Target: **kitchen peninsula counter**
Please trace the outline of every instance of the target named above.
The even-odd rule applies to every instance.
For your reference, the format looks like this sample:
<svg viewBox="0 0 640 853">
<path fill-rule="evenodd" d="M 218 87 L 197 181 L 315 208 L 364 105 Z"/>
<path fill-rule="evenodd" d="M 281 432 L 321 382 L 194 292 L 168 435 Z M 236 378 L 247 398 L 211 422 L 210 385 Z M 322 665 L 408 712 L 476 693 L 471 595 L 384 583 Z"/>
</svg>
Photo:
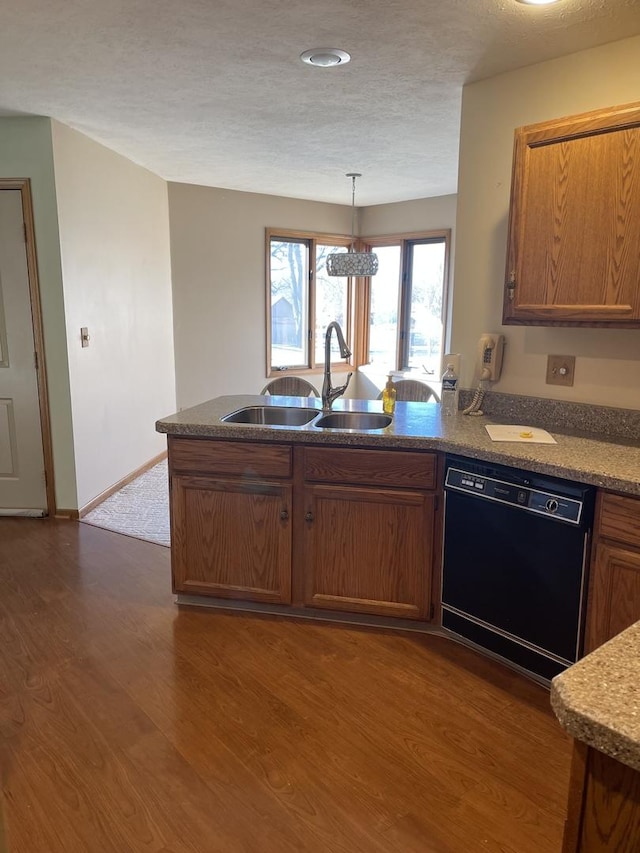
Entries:
<svg viewBox="0 0 640 853">
<path fill-rule="evenodd" d="M 442 416 L 439 405 L 428 403 L 397 402 L 393 423 L 384 429 L 368 431 L 317 428 L 310 424 L 293 427 L 224 423 L 222 417 L 243 407 L 257 405 L 295 405 L 321 409 L 320 400 L 252 395 L 229 395 L 219 397 L 158 420 L 155 426 L 158 432 L 178 436 L 271 442 L 285 442 L 359 447 L 364 448 L 429 450 L 457 454 L 485 461 L 525 468 L 535 472 L 574 480 L 613 491 L 640 496 L 640 445 L 632 440 L 548 428 L 557 443 L 550 444 L 491 441 L 485 428 L 486 424 L 503 423 L 531 424 L 525 419 L 502 419 L 484 415 L 476 417 L 457 414 L 451 418 Z M 381 401 L 340 399 L 334 403 L 333 411 L 381 411 Z"/>
<path fill-rule="evenodd" d="M 637 622 L 554 678 L 551 687 L 551 704 L 562 726 L 572 737 L 640 772 L 640 622 Z"/>
<path fill-rule="evenodd" d="M 551 687 L 551 704 L 562 726 L 575 739 L 567 813 L 562 853 L 620 853 L 637 851 L 640 835 L 640 621 L 631 626 L 553 679 Z"/>
</svg>

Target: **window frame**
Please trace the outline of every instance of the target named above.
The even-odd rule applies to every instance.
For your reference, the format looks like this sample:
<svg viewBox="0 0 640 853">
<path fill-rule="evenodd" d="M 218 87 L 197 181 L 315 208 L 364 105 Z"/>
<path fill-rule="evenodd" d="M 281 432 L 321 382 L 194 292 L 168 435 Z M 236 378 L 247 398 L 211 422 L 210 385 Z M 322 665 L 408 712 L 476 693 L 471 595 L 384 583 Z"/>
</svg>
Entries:
<svg viewBox="0 0 640 853">
<path fill-rule="evenodd" d="M 265 232 L 266 306 L 266 375 L 268 379 L 291 372 L 297 375 L 316 374 L 324 370 L 324 359 L 320 362 L 316 360 L 316 306 L 317 280 L 315 259 L 318 245 L 343 246 L 348 249 L 352 242 L 351 237 L 347 235 L 310 232 L 281 228 L 267 228 Z M 271 363 L 272 349 L 272 325 L 271 244 L 273 240 L 297 242 L 306 245 L 308 274 L 307 289 L 307 361 L 306 365 L 277 368 Z M 355 353 L 357 344 L 356 301 L 356 279 L 350 277 L 347 281 L 347 322 L 343 332 L 349 348 Z M 356 368 L 356 358 L 354 353 L 348 361 L 342 360 L 331 364 L 338 371 Z"/>
<path fill-rule="evenodd" d="M 318 244 L 349 247 L 353 244 L 351 236 L 342 234 L 303 231 L 292 229 L 270 227 L 265 229 L 266 329 L 265 376 L 269 379 L 291 372 L 300 375 L 322 373 L 325 364 L 316 360 L 316 278 L 315 259 Z M 278 368 L 271 365 L 272 335 L 271 273 L 271 243 L 273 239 L 285 242 L 289 240 L 304 243 L 308 254 L 308 270 L 307 295 L 308 301 L 307 334 L 308 357 L 306 365 Z M 443 333 L 442 345 L 444 353 L 448 341 L 450 320 L 450 299 L 451 229 L 432 229 L 427 231 L 399 233 L 355 238 L 354 251 L 375 251 L 376 247 L 399 245 L 400 249 L 400 271 L 398 317 L 395 364 L 387 369 L 396 372 L 410 370 L 408 362 L 411 290 L 408 271 L 414 245 L 433 242 L 444 242 L 444 258 L 441 318 Z M 343 331 L 352 355 L 349 361 L 341 360 L 331 363 L 332 370 L 347 371 L 369 363 L 371 294 L 371 277 L 349 277 L 347 284 L 347 323 Z"/>
<path fill-rule="evenodd" d="M 449 306 L 451 229 L 434 229 L 422 232 L 414 232 L 363 238 L 366 242 L 367 250 L 375 251 L 376 247 L 391 246 L 400 246 L 399 300 L 398 309 L 398 330 L 396 342 L 395 365 L 387 368 L 393 372 L 410 371 L 408 360 L 410 337 L 410 329 L 411 283 L 409 279 L 409 269 L 412 256 L 413 246 L 428 243 L 444 243 L 444 256 L 442 302 L 441 316 L 443 332 L 442 347 L 445 351 L 449 332 L 450 310 Z M 369 342 L 371 302 L 371 283 L 369 279 L 365 285 L 363 297 L 363 307 L 358 337 L 362 345 L 358 349 L 358 365 L 370 363 L 369 352 Z"/>
</svg>

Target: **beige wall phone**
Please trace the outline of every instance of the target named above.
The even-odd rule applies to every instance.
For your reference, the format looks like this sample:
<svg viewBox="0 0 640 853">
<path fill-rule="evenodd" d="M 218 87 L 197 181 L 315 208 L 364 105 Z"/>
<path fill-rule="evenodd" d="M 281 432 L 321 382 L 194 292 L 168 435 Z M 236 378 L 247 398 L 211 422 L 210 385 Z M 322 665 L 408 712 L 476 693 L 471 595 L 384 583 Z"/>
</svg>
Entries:
<svg viewBox="0 0 640 853">
<path fill-rule="evenodd" d="M 479 361 L 480 379 L 494 381 L 498 380 L 500 376 L 502 365 L 504 346 L 504 335 L 483 334 L 479 341 Z"/>
<path fill-rule="evenodd" d="M 485 333 L 480 337 L 478 347 L 478 363 L 477 367 L 480 380 L 471 404 L 467 409 L 463 410 L 463 414 L 470 415 L 482 415 L 481 407 L 486 391 L 486 381 L 498 381 L 501 373 L 505 340 L 503 335 Z"/>
</svg>

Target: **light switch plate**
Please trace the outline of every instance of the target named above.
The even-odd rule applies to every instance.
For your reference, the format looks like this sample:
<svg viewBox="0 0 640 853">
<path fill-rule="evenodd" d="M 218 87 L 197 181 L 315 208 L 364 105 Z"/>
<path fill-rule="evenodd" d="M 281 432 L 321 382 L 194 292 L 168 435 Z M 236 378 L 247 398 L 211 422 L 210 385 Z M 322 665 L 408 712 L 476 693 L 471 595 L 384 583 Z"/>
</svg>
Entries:
<svg viewBox="0 0 640 853">
<path fill-rule="evenodd" d="M 88 327 L 81 327 L 80 333 L 81 341 L 81 345 L 83 348 L 89 346 L 89 340 L 90 340 L 88 331 Z"/>
<path fill-rule="evenodd" d="M 574 382 L 575 366 L 575 356 L 561 355 L 549 355 L 548 358 L 546 378 L 546 384 L 565 386 L 573 386 Z"/>
</svg>

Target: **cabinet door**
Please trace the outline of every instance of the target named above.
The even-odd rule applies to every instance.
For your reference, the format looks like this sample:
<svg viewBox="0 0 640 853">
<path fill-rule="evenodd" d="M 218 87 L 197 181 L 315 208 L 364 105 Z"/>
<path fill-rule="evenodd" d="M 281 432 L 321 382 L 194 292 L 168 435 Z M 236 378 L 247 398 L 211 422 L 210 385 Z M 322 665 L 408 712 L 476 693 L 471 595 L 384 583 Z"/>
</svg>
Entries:
<svg viewBox="0 0 640 853">
<path fill-rule="evenodd" d="M 628 550 L 623 547 L 598 542 L 592 566 L 591 588 L 589 607 L 589 618 L 585 646 L 585 653 L 590 652 L 640 619 L 640 552 Z"/>
<path fill-rule="evenodd" d="M 637 840 L 640 836 L 640 772 L 597 750 L 582 743 L 574 741 L 567 819 L 565 825 L 562 853 L 621 853 L 638 850 Z"/>
<path fill-rule="evenodd" d="M 640 326 L 640 257 L 636 248 L 640 242 L 640 103 L 621 108 L 595 112 L 556 121 L 524 127 L 516 131 L 509 230 L 509 243 L 503 318 L 505 323 L 579 325 Z"/>
<path fill-rule="evenodd" d="M 305 564 L 307 572 L 305 603 L 313 607 L 414 619 L 429 619 L 435 507 L 436 496 L 417 491 L 316 485 L 305 489 Z"/>
<path fill-rule="evenodd" d="M 172 567 L 174 592 L 261 601 L 289 603 L 291 599 L 291 524 L 290 519 L 292 488 L 290 484 L 234 479 L 172 475 L 171 492 Z"/>
</svg>

